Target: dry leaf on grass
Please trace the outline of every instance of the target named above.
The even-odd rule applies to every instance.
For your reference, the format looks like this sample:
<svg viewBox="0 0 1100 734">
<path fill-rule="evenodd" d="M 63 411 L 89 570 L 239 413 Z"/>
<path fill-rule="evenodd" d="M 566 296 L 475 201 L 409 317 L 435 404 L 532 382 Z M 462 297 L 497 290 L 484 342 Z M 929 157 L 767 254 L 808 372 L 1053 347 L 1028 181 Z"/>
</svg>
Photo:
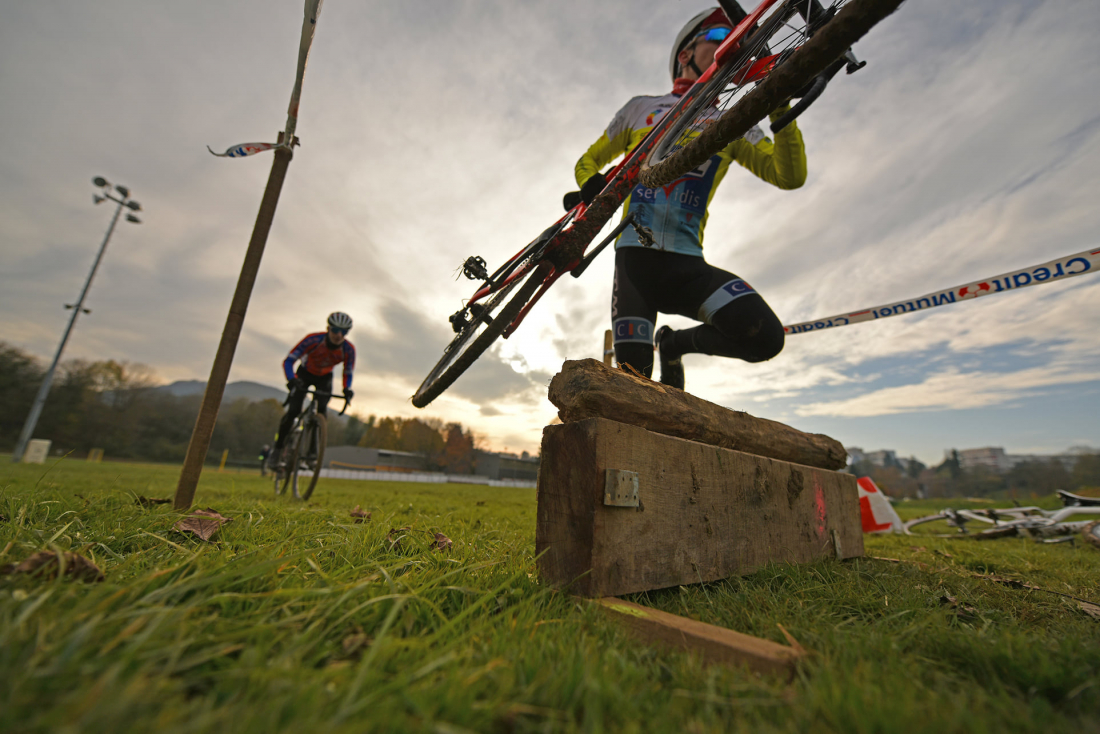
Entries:
<svg viewBox="0 0 1100 734">
<path fill-rule="evenodd" d="M 443 551 L 451 548 L 453 541 L 442 533 L 435 532 L 434 535 L 435 539 L 429 547 L 429 549 Z"/>
<path fill-rule="evenodd" d="M 978 610 L 971 606 L 964 604 L 960 604 L 955 597 L 945 595 L 940 597 L 939 601 L 941 605 L 945 605 L 955 610 L 959 619 L 968 620 L 975 618 L 978 614 Z"/>
<path fill-rule="evenodd" d="M 49 551 L 41 551 L 32 555 L 20 563 L 10 564 L 0 569 L 3 574 L 12 574 L 23 573 L 52 578 L 57 576 L 59 564 L 59 558 L 64 567 L 63 573 L 83 581 L 102 581 L 105 577 L 103 571 L 91 561 L 74 553 L 69 552 L 57 553 Z"/>
<path fill-rule="evenodd" d="M 367 520 L 371 519 L 371 512 L 365 512 L 362 510 L 360 505 L 356 505 L 355 508 L 350 511 L 350 516 L 354 518 L 356 523 L 361 523 Z"/>
<path fill-rule="evenodd" d="M 151 507 L 157 505 L 170 503 L 173 500 L 166 498 L 163 499 L 159 498 L 147 498 L 144 496 L 139 496 L 136 501 L 137 504 L 143 507 Z"/>
<path fill-rule="evenodd" d="M 1079 601 L 1078 604 L 1081 609 L 1092 618 L 1100 620 L 1100 605 L 1092 604 L 1088 602 Z"/>
<path fill-rule="evenodd" d="M 222 525 L 232 521 L 232 518 L 225 517 L 211 508 L 194 510 L 193 514 L 178 521 L 173 527 L 177 532 L 192 533 L 204 541 L 209 541 Z"/>
</svg>

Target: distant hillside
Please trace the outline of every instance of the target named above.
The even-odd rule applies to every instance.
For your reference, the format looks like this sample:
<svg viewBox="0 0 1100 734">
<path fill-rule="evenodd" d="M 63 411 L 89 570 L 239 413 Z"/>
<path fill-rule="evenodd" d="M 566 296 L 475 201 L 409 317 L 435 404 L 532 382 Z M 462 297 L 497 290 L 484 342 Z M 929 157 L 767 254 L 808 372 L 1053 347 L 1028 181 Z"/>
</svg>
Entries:
<svg viewBox="0 0 1100 734">
<path fill-rule="evenodd" d="M 251 401 L 259 401 L 271 398 L 281 402 L 286 398 L 287 393 L 285 389 L 281 389 L 249 381 L 237 381 L 226 385 L 223 397 L 223 402 L 232 402 L 241 398 Z M 206 383 L 198 380 L 177 381 L 168 385 L 162 386 L 155 389 L 180 397 L 203 394 Z"/>
</svg>

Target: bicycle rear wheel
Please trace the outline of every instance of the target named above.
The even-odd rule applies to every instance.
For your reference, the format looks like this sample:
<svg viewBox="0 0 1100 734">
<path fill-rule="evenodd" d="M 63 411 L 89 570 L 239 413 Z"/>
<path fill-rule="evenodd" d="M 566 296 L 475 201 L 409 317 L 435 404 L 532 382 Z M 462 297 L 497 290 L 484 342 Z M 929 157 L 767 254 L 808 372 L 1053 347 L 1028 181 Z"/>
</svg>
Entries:
<svg viewBox="0 0 1100 734">
<path fill-rule="evenodd" d="M 304 501 L 309 500 L 317 483 L 323 463 L 323 459 L 327 440 L 327 421 L 325 416 L 318 414 L 312 432 L 312 437 L 304 437 L 303 442 L 307 446 L 306 466 L 308 470 L 308 477 L 302 477 L 301 481 L 305 483 L 304 491 L 299 492 L 299 479 L 296 474 L 294 486 L 294 496 Z M 315 457 L 310 450 L 310 446 L 315 446 Z"/>
<path fill-rule="evenodd" d="M 823 0 L 827 22 L 807 24 L 797 9 L 808 5 L 807 0 L 787 0 L 760 20 L 758 30 L 745 40 L 735 58 L 720 68 L 697 96 L 665 130 L 640 168 L 640 181 L 649 188 L 663 186 L 699 166 L 730 143 L 742 137 L 775 109 L 805 88 L 819 75 L 840 59 L 854 43 L 899 6 L 902 0 Z M 777 55 L 772 66 L 756 62 L 772 54 Z"/>
<path fill-rule="evenodd" d="M 443 356 L 420 386 L 412 398 L 414 407 L 423 408 L 435 399 L 472 365 L 507 328 L 547 278 L 552 267 L 547 261 L 537 266 L 516 291 L 517 287 L 522 278 L 518 278 L 493 295 L 477 318 L 463 329 L 445 350 Z M 514 291 L 515 295 L 504 305 L 506 297 Z M 498 314 L 491 315 L 499 309 Z"/>
</svg>

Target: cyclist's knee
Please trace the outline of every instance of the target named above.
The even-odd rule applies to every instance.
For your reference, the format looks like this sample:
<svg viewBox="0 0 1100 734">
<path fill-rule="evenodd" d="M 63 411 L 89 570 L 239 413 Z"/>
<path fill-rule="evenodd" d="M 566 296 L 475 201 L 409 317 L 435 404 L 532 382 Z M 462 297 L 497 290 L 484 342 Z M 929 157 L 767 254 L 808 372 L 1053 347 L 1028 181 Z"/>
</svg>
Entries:
<svg viewBox="0 0 1100 734">
<path fill-rule="evenodd" d="M 741 344 L 744 349 L 744 360 L 753 363 L 767 361 L 778 355 L 783 349 L 785 342 L 785 332 L 777 320 L 775 324 L 758 324 L 756 329 L 748 334 Z"/>
</svg>

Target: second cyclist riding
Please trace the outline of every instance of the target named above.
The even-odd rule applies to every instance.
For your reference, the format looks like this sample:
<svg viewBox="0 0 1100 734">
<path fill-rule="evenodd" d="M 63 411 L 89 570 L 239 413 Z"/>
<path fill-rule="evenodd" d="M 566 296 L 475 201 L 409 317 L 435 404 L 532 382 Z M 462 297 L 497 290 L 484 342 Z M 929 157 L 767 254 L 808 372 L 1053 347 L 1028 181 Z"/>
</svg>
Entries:
<svg viewBox="0 0 1100 734">
<path fill-rule="evenodd" d="M 823 5 L 819 0 L 762 0 L 755 10 L 747 14 L 735 0 L 720 0 L 721 8 L 735 25 L 715 53 L 713 63 L 621 163 L 608 173 L 606 187 L 587 205 L 581 200 L 557 222 L 491 274 L 483 258 L 471 255 L 462 266 L 464 276 L 480 283 L 472 297 L 449 320 L 456 335 L 411 399 L 415 406 L 424 407 L 446 390 L 498 337 L 508 338 L 549 288 L 567 272 L 578 278 L 598 254 L 628 227 L 634 227 L 642 244 L 653 244 L 653 234 L 627 216 L 594 248 L 589 246 L 635 186 L 661 187 L 699 166 L 789 100 L 800 99 L 784 117 L 771 123 L 773 132 L 782 129 L 820 95 L 828 81 L 843 68 L 850 74 L 863 66 L 853 55 L 850 46 L 898 7 L 903 0 L 833 0 Z"/>
</svg>

